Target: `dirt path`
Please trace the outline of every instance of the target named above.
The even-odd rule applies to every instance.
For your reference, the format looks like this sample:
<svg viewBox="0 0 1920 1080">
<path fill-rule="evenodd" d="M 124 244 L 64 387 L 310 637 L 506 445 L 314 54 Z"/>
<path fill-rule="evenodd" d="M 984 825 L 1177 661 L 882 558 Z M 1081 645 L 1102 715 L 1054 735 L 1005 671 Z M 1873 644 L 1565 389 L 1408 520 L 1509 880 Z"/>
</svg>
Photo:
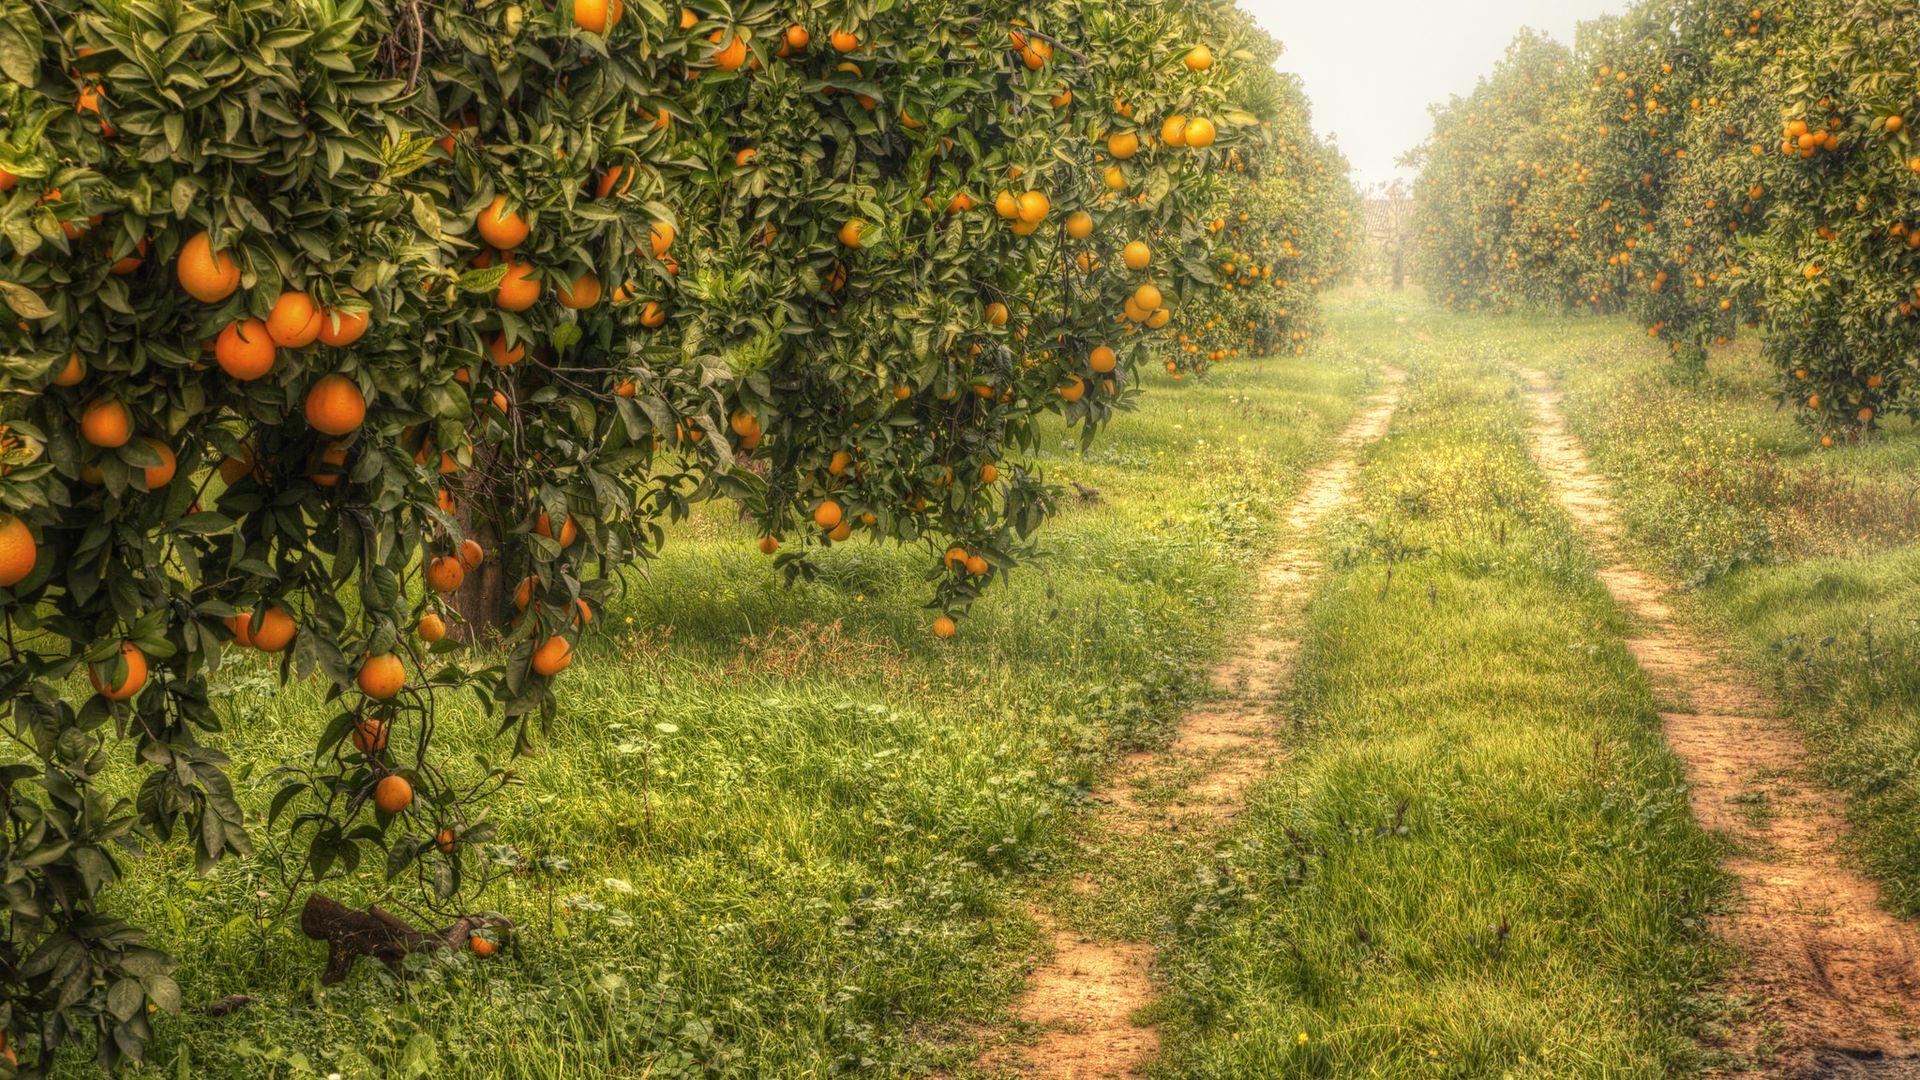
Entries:
<svg viewBox="0 0 1920 1080">
<path fill-rule="evenodd" d="M 1175 741 L 1164 751 L 1130 754 L 1109 785 L 1093 793 L 1103 809 L 1091 827 L 1096 835 L 1135 835 L 1158 829 L 1214 830 L 1225 824 L 1242 808 L 1244 790 L 1279 759 L 1271 730 L 1298 651 L 1298 622 L 1309 595 L 1308 582 L 1323 568 L 1312 553 L 1311 532 L 1329 514 L 1349 501 L 1360 448 L 1384 435 L 1404 382 L 1404 373 L 1389 368 L 1385 386 L 1339 436 L 1335 458 L 1312 471 L 1285 514 L 1287 541 L 1262 570 L 1255 601 L 1261 620 L 1232 656 L 1212 671 L 1210 680 L 1224 696 L 1195 708 L 1183 718 Z M 1062 1080 L 1128 1077 L 1159 1048 L 1158 1032 L 1135 1022 L 1134 1014 L 1151 999 L 1152 946 L 1141 942 L 1093 941 L 1059 925 L 1048 911 L 1034 913 L 1051 932 L 1051 957 L 1030 975 L 1017 1012 L 1042 1033 L 1034 1047 L 995 1050 L 980 1062 L 983 1068 Z M 1150 806 L 1136 799 L 1138 789 L 1186 777 L 1180 795 Z"/>
<path fill-rule="evenodd" d="M 1665 700 L 1679 703 L 1676 711 L 1661 713 L 1666 738 L 1685 765 L 1692 811 L 1704 826 L 1738 845 L 1725 864 L 1740 885 L 1736 908 L 1718 919 L 1717 930 L 1746 957 L 1730 990 L 1750 1003 L 1755 1015 L 1734 1033 L 1731 1047 L 1752 1063 L 1738 1075 L 1805 1077 L 1920 1077 L 1920 963 L 1920 933 L 1881 908 L 1876 884 L 1848 868 L 1835 847 L 1845 828 L 1835 796 L 1806 776 L 1805 749 L 1767 696 L 1745 682 L 1723 657 L 1724 648 L 1678 624 L 1666 604 L 1667 586 L 1625 562 L 1618 549 L 1619 529 L 1604 487 L 1567 427 L 1548 375 L 1521 369 L 1535 413 L 1530 437 L 1533 453 L 1571 517 L 1593 542 L 1607 589 L 1640 628 L 1628 645 Z"/>
</svg>

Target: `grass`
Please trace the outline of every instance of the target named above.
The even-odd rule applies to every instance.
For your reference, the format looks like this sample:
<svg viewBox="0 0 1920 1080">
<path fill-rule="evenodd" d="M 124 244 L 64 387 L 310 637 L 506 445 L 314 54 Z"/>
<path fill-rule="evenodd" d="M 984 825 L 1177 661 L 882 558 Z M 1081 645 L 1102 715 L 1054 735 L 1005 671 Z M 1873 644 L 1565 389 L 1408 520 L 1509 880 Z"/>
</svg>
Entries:
<svg viewBox="0 0 1920 1080">
<path fill-rule="evenodd" d="M 1696 1071 L 1707 1059 L 1692 1037 L 1711 1021 L 1710 983 L 1718 960 L 1703 923 L 1724 888 L 1713 843 L 1690 821 L 1677 764 L 1663 743 L 1647 685 L 1621 640 L 1627 629 L 1523 448 L 1523 404 L 1505 367 L 1533 327 L 1403 309 L 1410 321 L 1374 307 L 1343 310 L 1334 331 L 1353 348 L 1395 360 L 1413 376 L 1389 437 L 1365 455 L 1357 510 L 1326 528 L 1331 575 L 1312 603 L 1295 685 L 1287 762 L 1254 791 L 1247 811 L 1191 891 L 1164 964 L 1166 1053 L 1157 1074 L 1169 1077 L 1326 1076 L 1668 1076 Z"/>
<path fill-rule="evenodd" d="M 1155 380 L 1144 410 L 1123 419 L 1083 460 L 1060 431 L 1040 463 L 1101 492 L 1098 505 L 1072 505 L 1046 534 L 1050 556 L 979 605 L 956 641 L 939 645 L 926 632 L 924 571 L 934 554 L 852 543 L 826 553 L 818 582 L 783 589 L 748 535 L 714 509 L 677 532 L 661 560 L 596 622 L 604 629 L 560 681 L 561 717 L 539 754 L 514 765 L 519 781 L 494 802 L 502 855 L 516 865 L 483 899 L 523 928 L 517 947 L 490 962 L 464 955 L 424 958 L 405 982 L 365 963 L 341 986 L 319 987 L 320 949 L 299 935 L 276 873 L 277 843 L 261 823 L 273 765 L 306 756 L 328 714 L 311 684 L 278 689 L 257 661 L 227 665 L 217 677 L 228 729 L 213 740 L 231 753 L 262 852 L 199 878 L 177 842 L 129 859 L 110 903 L 182 962 L 178 975 L 190 1005 L 241 992 L 258 1002 L 226 1017 L 163 1018 L 144 1075 L 193 1077 L 883 1075 L 965 1065 L 987 1026 L 1001 1023 L 1037 934 L 1017 903 L 1040 869 L 1058 865 L 1091 782 L 1121 749 L 1159 741 L 1240 619 L 1255 554 L 1273 540 L 1276 512 L 1364 395 L 1367 367 L 1340 354 L 1230 366 L 1205 385 Z M 435 754 L 458 773 L 507 751 L 475 709 L 454 705 L 439 716 Z M 354 904 L 388 899 L 377 871 L 324 887 Z M 139 776 L 128 766 L 109 780 L 130 795 Z M 70 1053 L 61 1072 L 91 1069 Z"/>
<path fill-rule="evenodd" d="M 1627 509 L 1630 537 L 1648 561 L 1697 586 L 1690 599 L 1694 615 L 1718 626 L 1734 644 L 1741 663 L 1777 693 L 1807 738 L 1819 777 L 1847 794 L 1853 856 L 1883 884 L 1888 905 L 1905 916 L 1920 916 L 1920 838 L 1910 826 L 1920 812 L 1920 587 L 1920 432 L 1909 420 L 1893 420 L 1864 442 L 1824 449 L 1774 402 L 1773 376 L 1751 345 L 1719 350 L 1702 376 L 1681 376 L 1655 352 L 1624 336 L 1621 323 L 1597 323 L 1588 347 L 1570 350 L 1542 340 L 1537 345 L 1569 387 L 1569 416 Z"/>
</svg>

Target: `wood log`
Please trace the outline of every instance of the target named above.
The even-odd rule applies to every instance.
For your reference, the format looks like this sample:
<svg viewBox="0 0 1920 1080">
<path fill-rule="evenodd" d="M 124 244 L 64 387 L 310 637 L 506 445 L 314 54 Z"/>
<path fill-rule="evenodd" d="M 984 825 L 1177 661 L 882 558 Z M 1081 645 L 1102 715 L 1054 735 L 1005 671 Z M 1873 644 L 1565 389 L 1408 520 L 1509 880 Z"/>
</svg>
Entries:
<svg viewBox="0 0 1920 1080">
<path fill-rule="evenodd" d="M 401 964 L 407 955 L 441 948 L 464 949 L 474 931 L 482 929 L 511 930 L 513 923 L 497 913 L 482 913 L 463 916 L 438 931 L 421 930 L 376 906 L 360 912 L 321 894 L 311 894 L 304 905 L 300 922 L 303 933 L 311 939 L 327 942 L 329 951 L 322 983 L 329 986 L 343 980 L 359 957 L 377 958 L 397 975 L 404 974 Z"/>
</svg>

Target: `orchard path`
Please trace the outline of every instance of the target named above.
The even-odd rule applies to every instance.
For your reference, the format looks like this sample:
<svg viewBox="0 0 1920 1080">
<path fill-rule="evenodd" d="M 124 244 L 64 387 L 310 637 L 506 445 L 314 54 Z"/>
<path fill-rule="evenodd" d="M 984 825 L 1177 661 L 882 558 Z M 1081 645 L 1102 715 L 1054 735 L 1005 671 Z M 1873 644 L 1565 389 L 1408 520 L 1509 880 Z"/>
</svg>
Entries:
<svg viewBox="0 0 1920 1080">
<path fill-rule="evenodd" d="M 1313 530 L 1331 513 L 1350 502 L 1360 449 L 1385 434 L 1405 380 L 1404 372 L 1384 369 L 1385 383 L 1338 437 L 1334 457 L 1310 472 L 1285 514 L 1286 541 L 1261 571 L 1254 601 L 1261 620 L 1232 655 L 1209 674 L 1221 696 L 1186 713 L 1173 743 L 1164 750 L 1129 754 L 1108 784 L 1093 794 L 1101 809 L 1089 827 L 1095 835 L 1128 835 L 1172 827 L 1204 833 L 1222 828 L 1242 809 L 1245 790 L 1281 758 L 1273 729 L 1277 709 L 1289 685 L 1299 642 L 1299 620 L 1322 566 L 1313 553 Z M 1157 1030 L 1136 1022 L 1135 1014 L 1153 998 L 1149 974 L 1155 951 L 1147 942 L 1094 941 L 1063 927 L 1048 911 L 1032 912 L 1051 935 L 1051 956 L 1030 974 L 1016 1012 L 1041 1033 L 1035 1046 L 991 1050 L 979 1063 L 983 1069 L 1065 1080 L 1129 1077 L 1159 1049 Z M 1147 806 L 1133 794 L 1148 784 L 1182 783 L 1180 795 L 1170 801 Z"/>
<path fill-rule="evenodd" d="M 1716 919 L 1718 932 L 1742 954 L 1729 989 L 1753 1011 L 1732 1032 L 1730 1047 L 1742 1061 L 1728 1075 L 1800 1077 L 1920 1077 L 1920 932 L 1881 908 L 1878 886 L 1846 865 L 1836 848 L 1845 828 L 1837 799 L 1806 774 L 1806 751 L 1767 696 L 1740 678 L 1717 643 L 1676 621 L 1666 602 L 1668 586 L 1628 563 L 1619 550 L 1620 529 L 1605 489 L 1560 411 L 1560 395 L 1544 372 L 1520 369 L 1534 413 L 1528 442 L 1554 493 L 1595 549 L 1606 588 L 1639 627 L 1628 647 L 1666 700 L 1680 703 L 1661 714 L 1666 739 L 1685 764 L 1693 813 L 1704 827 L 1732 842 L 1724 864 L 1739 886 L 1733 909 Z"/>
</svg>

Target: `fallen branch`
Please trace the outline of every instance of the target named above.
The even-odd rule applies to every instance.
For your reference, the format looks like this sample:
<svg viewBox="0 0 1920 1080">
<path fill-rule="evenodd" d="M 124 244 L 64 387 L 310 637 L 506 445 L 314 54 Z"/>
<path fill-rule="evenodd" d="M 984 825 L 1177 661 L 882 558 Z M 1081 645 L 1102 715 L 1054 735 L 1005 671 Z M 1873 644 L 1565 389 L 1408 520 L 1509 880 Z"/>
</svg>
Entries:
<svg viewBox="0 0 1920 1080">
<path fill-rule="evenodd" d="M 423 931 L 375 906 L 361 912 L 317 893 L 308 897 L 301 915 L 301 930 L 309 938 L 328 942 L 329 952 L 322 983 L 329 986 L 344 979 L 357 959 L 366 956 L 378 959 L 396 974 L 402 974 L 401 961 L 409 954 L 446 948 L 457 950 L 465 948 L 472 933 L 480 929 L 512 930 L 510 919 L 491 912 L 464 916 L 439 931 Z"/>
</svg>

